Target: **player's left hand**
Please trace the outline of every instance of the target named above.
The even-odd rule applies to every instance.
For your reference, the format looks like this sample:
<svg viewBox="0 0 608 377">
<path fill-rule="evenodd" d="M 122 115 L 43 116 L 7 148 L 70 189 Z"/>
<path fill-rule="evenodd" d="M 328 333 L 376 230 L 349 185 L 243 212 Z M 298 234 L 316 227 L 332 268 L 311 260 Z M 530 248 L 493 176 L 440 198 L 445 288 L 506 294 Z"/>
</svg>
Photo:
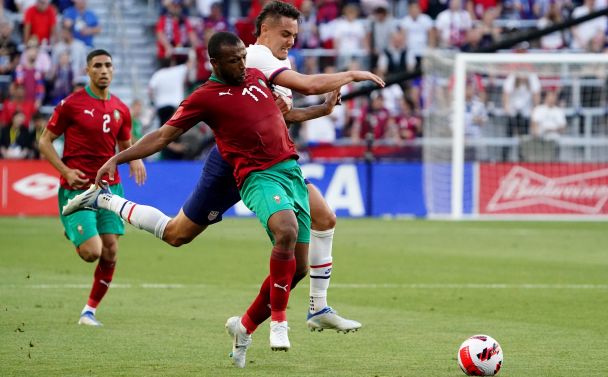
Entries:
<svg viewBox="0 0 608 377">
<path fill-rule="evenodd" d="M 326 94 L 324 104 L 327 108 L 328 114 L 330 114 L 333 112 L 333 108 L 337 105 L 341 105 L 341 97 L 340 88 Z"/>
<path fill-rule="evenodd" d="M 139 160 L 134 160 L 129 163 L 130 173 L 130 177 L 134 177 L 136 183 L 140 186 L 144 184 L 147 178 L 147 174 L 146 169 L 141 159 L 137 159 Z"/>
<path fill-rule="evenodd" d="M 276 92 L 273 92 L 273 93 L 275 100 L 276 105 L 278 106 L 282 113 L 283 114 L 285 114 L 289 112 L 292 108 L 293 103 L 291 99 Z"/>
</svg>

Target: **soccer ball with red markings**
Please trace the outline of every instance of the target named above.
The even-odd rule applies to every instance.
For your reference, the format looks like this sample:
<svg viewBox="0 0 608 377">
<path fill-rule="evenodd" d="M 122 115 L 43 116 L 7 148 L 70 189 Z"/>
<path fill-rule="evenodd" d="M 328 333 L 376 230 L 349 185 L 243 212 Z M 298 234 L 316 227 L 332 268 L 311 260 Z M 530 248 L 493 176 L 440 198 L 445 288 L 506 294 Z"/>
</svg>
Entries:
<svg viewBox="0 0 608 377">
<path fill-rule="evenodd" d="M 474 335 L 463 342 L 458 351 L 458 363 L 463 372 L 469 376 L 493 376 L 497 374 L 501 367 L 503 359 L 503 353 L 501 347 L 497 341 L 488 335 Z"/>
</svg>

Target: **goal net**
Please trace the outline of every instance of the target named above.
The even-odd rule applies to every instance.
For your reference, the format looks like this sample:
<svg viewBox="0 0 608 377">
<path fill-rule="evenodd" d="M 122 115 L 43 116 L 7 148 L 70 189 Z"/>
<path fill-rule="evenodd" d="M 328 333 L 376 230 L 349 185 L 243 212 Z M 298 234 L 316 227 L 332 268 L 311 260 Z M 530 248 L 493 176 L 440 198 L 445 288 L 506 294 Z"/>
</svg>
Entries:
<svg viewBox="0 0 608 377">
<path fill-rule="evenodd" d="M 423 150 L 425 198 L 429 217 L 467 218 L 488 217 L 507 218 L 608 217 L 608 54 L 495 53 L 491 54 L 467 54 L 433 50 L 425 59 L 423 80 L 424 146 Z"/>
</svg>

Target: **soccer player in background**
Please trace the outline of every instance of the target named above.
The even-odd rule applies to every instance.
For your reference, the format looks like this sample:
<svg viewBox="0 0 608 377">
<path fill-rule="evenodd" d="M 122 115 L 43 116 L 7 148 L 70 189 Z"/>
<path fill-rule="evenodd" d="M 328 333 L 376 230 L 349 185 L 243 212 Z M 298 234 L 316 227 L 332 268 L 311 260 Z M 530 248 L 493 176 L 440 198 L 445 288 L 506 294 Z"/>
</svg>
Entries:
<svg viewBox="0 0 608 377">
<path fill-rule="evenodd" d="M 110 94 L 110 86 L 113 75 L 112 57 L 107 51 L 99 49 L 89 53 L 87 57 L 87 72 L 90 82 L 88 86 L 71 94 L 57 105 L 39 141 L 39 150 L 61 175 L 58 196 L 60 212 L 68 200 L 88 189 L 95 180 L 96 172 L 108 158 L 114 156 L 117 145 L 120 150 L 124 150 L 131 146 L 131 117 L 128 107 L 117 97 Z M 78 324 L 102 326 L 96 318 L 96 309 L 108 290 L 114 274 L 117 258 L 119 236 L 124 234 L 124 224 L 121 218 L 109 211 L 83 211 L 66 216 L 60 215 L 67 237 L 74 245 L 78 254 L 84 261 L 92 263 L 98 260 L 98 264 L 95 270 L 93 284 L 88 300 L 81 313 Z M 141 160 L 135 160 L 130 162 L 130 171 L 139 185 L 144 184 L 146 177 L 146 170 Z M 118 173 L 110 181 L 109 191 L 117 195 L 123 195 L 123 190 Z M 60 159 L 51 142 L 63 134 L 65 138 L 63 155 Z"/>
<path fill-rule="evenodd" d="M 289 350 L 289 345 L 286 309 L 296 270 L 306 273 L 308 245 L 310 238 L 310 214 L 308 192 L 302 173 L 296 161 L 298 157 L 295 147 L 289 136 L 282 112 L 276 104 L 269 82 L 261 71 L 245 66 L 246 49 L 242 41 L 233 33 L 219 32 L 211 37 L 208 48 L 213 74 L 209 80 L 194 91 L 179 107 L 171 119 L 157 130 L 143 137 L 133 147 L 110 158 L 98 172 L 96 181 L 98 185 L 72 200 L 64 209 L 64 214 L 87 206 L 108 209 L 118 213 L 128 222 L 159 235 L 180 231 L 176 228 L 168 229 L 171 219 L 152 207 L 137 205 L 107 191 L 101 179 L 107 176 L 112 180 L 118 164 L 148 156 L 159 151 L 186 131 L 200 122 L 205 122 L 214 132 L 221 156 L 230 166 L 234 166 L 234 179 L 244 202 L 257 216 L 269 235 L 273 244 L 270 259 L 270 272 L 263 282 L 258 295 L 242 317 L 230 317 L 225 326 L 233 341 L 233 361 L 236 366 L 244 368 L 247 349 L 251 343 L 251 334 L 268 318 L 267 311 L 270 306 L 270 346 L 272 350 Z M 192 204 L 183 209 L 189 211 Z"/>
</svg>

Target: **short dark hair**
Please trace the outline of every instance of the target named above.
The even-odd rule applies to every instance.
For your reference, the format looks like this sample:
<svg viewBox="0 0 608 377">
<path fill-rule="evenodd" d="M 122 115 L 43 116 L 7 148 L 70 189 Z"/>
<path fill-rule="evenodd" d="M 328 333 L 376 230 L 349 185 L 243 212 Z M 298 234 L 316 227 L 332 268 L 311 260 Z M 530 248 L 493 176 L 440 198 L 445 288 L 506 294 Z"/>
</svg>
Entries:
<svg viewBox="0 0 608 377">
<path fill-rule="evenodd" d="M 107 51 L 103 49 L 96 49 L 92 51 L 87 55 L 87 65 L 90 64 L 90 63 L 94 57 L 101 56 L 107 56 L 111 58 L 112 58 L 111 54 Z"/>
<path fill-rule="evenodd" d="M 221 49 L 223 45 L 235 46 L 242 42 L 240 38 L 236 35 L 230 32 L 218 32 L 213 34 L 208 43 L 208 53 L 210 58 L 218 59 L 221 54 Z"/>
<path fill-rule="evenodd" d="M 255 31 L 254 35 L 259 38 L 261 31 L 261 26 L 264 21 L 269 18 L 277 19 L 281 17 L 287 17 L 298 21 L 299 23 L 301 14 L 297 8 L 290 4 L 281 1 L 273 0 L 265 5 L 260 13 L 256 18 L 255 25 Z"/>
</svg>

